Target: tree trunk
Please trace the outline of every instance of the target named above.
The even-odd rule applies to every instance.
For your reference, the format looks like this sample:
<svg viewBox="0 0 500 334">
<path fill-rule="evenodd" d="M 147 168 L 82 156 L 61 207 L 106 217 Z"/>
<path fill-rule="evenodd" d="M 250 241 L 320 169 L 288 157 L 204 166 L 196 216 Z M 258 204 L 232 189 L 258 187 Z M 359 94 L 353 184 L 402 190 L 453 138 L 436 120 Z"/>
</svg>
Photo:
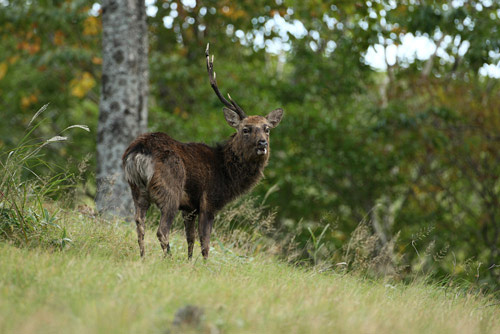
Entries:
<svg viewBox="0 0 500 334">
<path fill-rule="evenodd" d="M 132 212 L 133 205 L 129 188 L 124 178 L 121 159 L 123 153 L 131 141 L 138 135 L 146 131 L 147 127 L 148 67 L 148 44 L 145 5 L 144 0 L 102 0 L 103 60 L 101 93 L 97 140 L 97 187 L 96 206 L 100 213 L 107 215 L 129 216 Z"/>
</svg>

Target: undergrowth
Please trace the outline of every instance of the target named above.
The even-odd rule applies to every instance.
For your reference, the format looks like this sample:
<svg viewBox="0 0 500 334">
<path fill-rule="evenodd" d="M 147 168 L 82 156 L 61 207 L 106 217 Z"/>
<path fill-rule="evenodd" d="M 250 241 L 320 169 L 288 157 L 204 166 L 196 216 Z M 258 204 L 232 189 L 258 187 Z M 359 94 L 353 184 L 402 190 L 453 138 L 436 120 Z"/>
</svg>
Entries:
<svg viewBox="0 0 500 334">
<path fill-rule="evenodd" d="M 0 239 L 8 240 L 19 245 L 32 245 L 49 243 L 63 249 L 72 240 L 68 238 L 67 231 L 58 224 L 58 210 L 51 211 L 46 208 L 46 202 L 56 199 L 70 187 L 75 176 L 67 172 L 64 167 L 59 167 L 44 160 L 44 150 L 49 145 L 65 141 L 69 138 L 62 135 L 71 129 L 78 128 L 89 131 L 88 127 L 81 125 L 73 125 L 66 128 L 56 135 L 47 139 L 35 138 L 36 130 L 45 120 L 38 121 L 38 117 L 46 110 L 46 104 L 35 114 L 29 123 L 23 137 L 15 148 L 3 148 L 0 152 Z M 43 175 L 34 171 L 35 168 L 44 171 Z M 52 239 L 46 239 L 50 235 Z"/>
</svg>

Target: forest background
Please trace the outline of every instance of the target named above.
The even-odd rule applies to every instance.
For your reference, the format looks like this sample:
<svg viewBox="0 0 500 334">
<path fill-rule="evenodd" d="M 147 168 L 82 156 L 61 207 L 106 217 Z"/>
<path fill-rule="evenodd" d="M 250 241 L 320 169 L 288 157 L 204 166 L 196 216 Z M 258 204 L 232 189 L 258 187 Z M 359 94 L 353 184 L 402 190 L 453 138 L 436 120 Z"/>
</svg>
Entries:
<svg viewBox="0 0 500 334">
<path fill-rule="evenodd" d="M 285 119 L 272 135 L 272 155 L 263 180 L 251 195 L 276 216 L 269 231 L 284 256 L 299 262 L 322 263 L 333 267 L 366 263 L 369 271 L 403 278 L 422 272 L 438 278 L 456 277 L 489 289 L 498 289 L 500 280 L 500 91 L 499 79 L 500 53 L 500 3 L 496 1 L 280 1 L 191 1 L 147 0 L 150 69 L 149 130 L 166 132 L 181 141 L 201 141 L 213 144 L 228 137 L 232 132 L 223 119 L 221 108 L 208 83 L 204 53 L 208 41 L 215 56 L 220 88 L 233 96 L 249 114 L 264 114 L 280 106 L 285 110 Z M 72 175 L 78 190 L 72 205 L 92 205 L 95 197 L 95 160 L 101 65 L 101 7 L 89 0 L 0 0 L 0 151 L 11 149 L 25 135 L 26 127 L 36 111 L 49 102 L 42 116 L 47 120 L 33 131 L 38 138 L 49 138 L 72 124 L 88 124 L 92 133 L 74 131 L 65 145 L 50 145 L 45 151 L 45 158 Z M 425 55 L 405 52 L 404 47 L 425 40 L 430 51 Z M 31 166 L 41 174 L 48 174 L 47 165 Z M 382 65 L 374 67 L 369 56 L 382 59 Z M 345 261 L 347 256 L 370 259 L 366 261 Z M 64 195 L 63 190 L 53 193 L 54 198 Z"/>
</svg>

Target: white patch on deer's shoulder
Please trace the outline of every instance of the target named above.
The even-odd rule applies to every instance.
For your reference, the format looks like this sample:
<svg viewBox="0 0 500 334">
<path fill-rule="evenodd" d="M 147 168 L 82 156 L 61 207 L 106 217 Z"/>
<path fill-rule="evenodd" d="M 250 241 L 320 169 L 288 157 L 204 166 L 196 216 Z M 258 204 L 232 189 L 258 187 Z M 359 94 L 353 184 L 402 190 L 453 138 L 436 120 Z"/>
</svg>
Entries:
<svg viewBox="0 0 500 334">
<path fill-rule="evenodd" d="M 138 153 L 139 154 L 130 155 L 126 158 L 125 167 L 125 175 L 126 179 L 129 183 L 134 184 L 138 186 L 147 186 L 151 180 L 153 176 L 154 170 L 154 166 L 153 161 L 151 156 Z"/>
</svg>

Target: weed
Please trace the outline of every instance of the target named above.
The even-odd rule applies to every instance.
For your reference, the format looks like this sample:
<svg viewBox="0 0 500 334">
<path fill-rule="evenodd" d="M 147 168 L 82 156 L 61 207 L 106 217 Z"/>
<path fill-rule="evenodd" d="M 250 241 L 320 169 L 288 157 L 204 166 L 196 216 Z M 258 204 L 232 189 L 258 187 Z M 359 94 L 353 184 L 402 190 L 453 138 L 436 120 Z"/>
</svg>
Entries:
<svg viewBox="0 0 500 334">
<path fill-rule="evenodd" d="M 54 143 L 66 141 L 68 137 L 60 136 L 63 132 L 75 128 L 80 128 L 88 131 L 88 127 L 81 125 L 69 126 L 57 135 L 45 140 L 33 138 L 35 131 L 43 121 L 36 122 L 37 118 L 46 110 L 47 104 L 37 111 L 29 123 L 24 136 L 16 147 L 0 151 L 0 238 L 26 245 L 36 241 L 40 242 L 52 234 L 52 230 L 61 230 L 60 226 L 56 223 L 57 219 L 57 213 L 50 213 L 44 204 L 52 196 L 59 194 L 67 188 L 68 181 L 73 177 L 64 170 L 43 160 L 43 150 L 46 146 Z M 34 167 L 44 167 L 48 175 L 41 175 L 34 172 Z M 61 236 L 61 240 L 67 239 L 60 245 L 66 245 L 69 239 L 63 229 Z"/>
<path fill-rule="evenodd" d="M 330 226 L 328 223 L 323 229 L 318 237 L 317 238 L 309 226 L 308 230 L 311 236 L 312 246 L 312 250 L 310 254 L 313 260 L 315 266 L 318 265 L 318 255 L 320 251 L 325 245 L 325 244 L 322 240 L 325 234 L 325 233 Z"/>
</svg>

